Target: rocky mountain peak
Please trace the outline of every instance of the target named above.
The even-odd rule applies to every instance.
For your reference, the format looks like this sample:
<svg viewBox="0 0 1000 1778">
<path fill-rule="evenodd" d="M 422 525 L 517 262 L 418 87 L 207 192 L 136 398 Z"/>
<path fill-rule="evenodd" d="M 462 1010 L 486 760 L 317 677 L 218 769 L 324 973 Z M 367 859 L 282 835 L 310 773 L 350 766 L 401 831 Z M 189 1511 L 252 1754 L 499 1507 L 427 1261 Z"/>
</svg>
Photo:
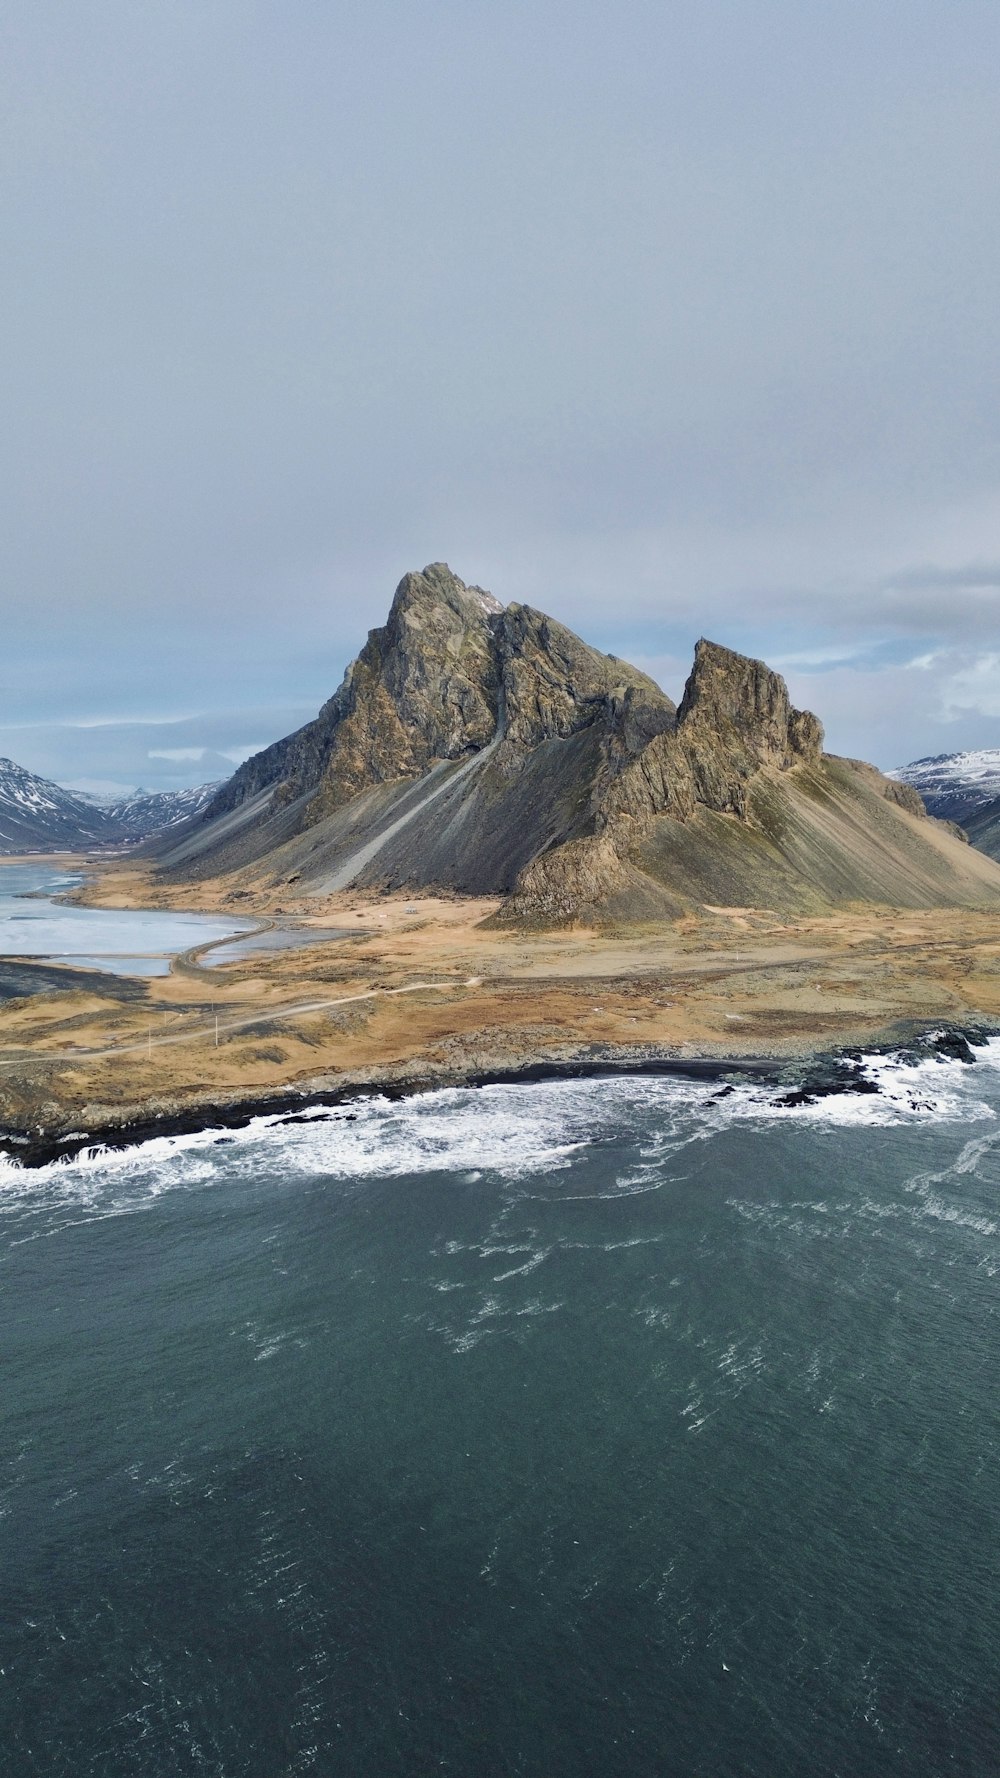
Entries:
<svg viewBox="0 0 1000 1778">
<path fill-rule="evenodd" d="M 445 563 L 433 563 L 399 581 L 385 625 L 372 630 L 338 690 L 311 724 L 246 762 L 215 801 L 211 815 L 223 814 L 270 787 L 275 805 L 284 807 L 309 793 L 308 824 L 328 815 L 367 788 L 418 777 L 439 762 L 456 761 L 501 743 L 509 768 L 516 771 L 518 755 L 546 741 L 564 739 L 592 727 L 607 737 L 607 768 L 617 770 L 620 762 L 674 722 L 674 706 L 652 680 L 627 664 L 591 648 L 562 625 L 524 604 L 503 605 L 482 588 L 465 585 Z"/>
<path fill-rule="evenodd" d="M 789 765 L 797 758 L 816 762 L 822 753 L 823 732 L 816 716 L 792 708 L 784 678 L 761 662 L 703 638 L 696 643 L 694 663 L 678 711 L 678 729 L 705 727 L 721 738 L 732 736 L 751 747 L 760 760 Z"/>
<path fill-rule="evenodd" d="M 396 589 L 385 628 L 390 631 L 409 626 L 419 629 L 424 623 L 480 627 L 504 611 L 503 605 L 489 592 L 479 587 L 466 585 L 444 562 L 428 564 L 422 571 L 411 571 L 404 575 Z"/>
<path fill-rule="evenodd" d="M 503 605 L 480 587 L 466 585 L 444 562 L 405 575 L 397 587 L 385 625 L 372 630 L 336 693 L 307 727 L 245 762 L 209 813 L 219 815 L 269 788 L 274 809 L 308 798 L 300 822 L 308 827 L 375 787 L 418 779 L 436 765 L 497 749 L 497 767 L 507 781 L 521 774 L 527 755 L 541 747 L 587 737 L 586 789 L 574 803 L 580 821 L 606 833 L 622 814 L 639 821 L 666 810 L 685 819 L 697 805 L 742 813 L 747 780 L 765 764 L 779 768 L 819 760 L 823 734 L 815 717 L 792 709 L 784 681 L 766 665 L 702 638 L 679 711 L 650 678 L 625 662 L 596 650 L 559 622 L 525 603 Z"/>
<path fill-rule="evenodd" d="M 940 895 L 972 904 L 985 890 L 976 869 L 956 864 L 950 835 L 921 837 L 917 794 L 861 764 L 824 757 L 818 719 L 792 707 L 783 678 L 761 662 L 702 638 L 678 710 L 647 675 L 588 644 L 539 610 L 518 602 L 505 606 L 435 562 L 399 582 L 386 623 L 372 631 L 337 691 L 312 723 L 245 763 L 204 817 L 163 853 L 165 869 L 201 875 L 229 871 L 305 885 L 326 896 L 349 887 L 441 888 L 507 897 L 497 918 L 548 922 L 583 918 L 657 920 L 694 906 L 808 908 L 861 898 L 925 906 Z"/>
<path fill-rule="evenodd" d="M 321 713 L 325 758 L 321 761 L 314 814 L 324 814 L 370 785 L 418 776 L 436 761 L 458 758 L 487 746 L 497 730 L 499 686 L 493 634 L 503 607 L 482 589 L 466 586 L 443 562 L 404 576 L 396 590 L 386 624 L 371 631 L 362 652 L 349 669 L 339 691 Z"/>
</svg>

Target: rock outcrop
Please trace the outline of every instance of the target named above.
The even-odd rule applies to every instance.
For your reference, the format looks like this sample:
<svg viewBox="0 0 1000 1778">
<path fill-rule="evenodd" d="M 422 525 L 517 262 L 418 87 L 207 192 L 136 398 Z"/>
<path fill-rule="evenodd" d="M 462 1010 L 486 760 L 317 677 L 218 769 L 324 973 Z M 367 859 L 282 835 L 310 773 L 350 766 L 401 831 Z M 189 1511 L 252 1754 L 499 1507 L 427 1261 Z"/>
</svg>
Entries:
<svg viewBox="0 0 1000 1778">
<path fill-rule="evenodd" d="M 176 877 L 228 873 L 242 881 L 290 882 L 321 894 L 353 885 L 497 894 L 506 898 L 497 918 L 516 921 L 653 920 L 704 902 L 807 910 L 857 898 L 923 906 L 943 900 L 978 903 L 1000 895 L 1000 876 L 991 865 L 959 867 L 956 840 L 928 818 L 916 793 L 862 763 L 829 759 L 817 717 L 792 707 L 783 679 L 762 663 L 702 639 L 678 709 L 645 674 L 590 647 L 565 627 L 525 604 L 507 606 L 437 563 L 400 581 L 385 625 L 373 631 L 340 686 L 313 722 L 248 761 L 176 843 L 161 849 L 162 867 Z"/>
<path fill-rule="evenodd" d="M 644 749 L 609 797 L 604 819 L 611 823 L 618 814 L 641 820 L 668 813 L 684 820 L 700 806 L 745 817 L 747 783 L 764 767 L 785 771 L 797 764 L 818 762 L 822 749 L 822 729 L 813 714 L 792 709 L 783 679 L 763 664 L 703 639 L 696 644 L 694 665 L 679 706 L 675 728 Z"/>
<path fill-rule="evenodd" d="M 626 861 L 648 828 L 660 815 L 687 822 L 699 808 L 747 819 L 747 787 L 764 768 L 782 772 L 803 764 L 818 764 L 822 753 L 822 729 L 815 715 L 792 708 L 783 679 L 764 664 L 704 639 L 696 644 L 694 663 L 673 725 L 639 750 L 602 797 L 595 826 L 603 841 L 600 855 L 579 863 L 584 873 L 578 888 L 585 903 L 606 899 L 627 880 Z M 517 886 L 517 909 L 522 918 L 534 908 L 550 917 L 569 917 L 577 895 L 572 858 L 550 853 L 534 863 Z"/>
</svg>

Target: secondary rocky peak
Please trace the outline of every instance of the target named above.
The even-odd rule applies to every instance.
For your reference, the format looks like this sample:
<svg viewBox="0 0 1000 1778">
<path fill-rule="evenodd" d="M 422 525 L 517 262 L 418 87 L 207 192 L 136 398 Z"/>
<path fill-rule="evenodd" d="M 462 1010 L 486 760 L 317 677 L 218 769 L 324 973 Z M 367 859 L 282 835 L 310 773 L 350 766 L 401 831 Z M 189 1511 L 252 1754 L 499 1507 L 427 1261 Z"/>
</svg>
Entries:
<svg viewBox="0 0 1000 1778">
<path fill-rule="evenodd" d="M 751 747 L 760 760 L 789 766 L 795 759 L 817 761 L 822 753 L 823 731 L 817 718 L 809 712 L 800 712 L 792 707 L 784 679 L 764 663 L 702 638 L 696 645 L 694 662 L 678 711 L 678 730 L 708 728 L 721 739 L 730 736 Z"/>
<path fill-rule="evenodd" d="M 612 721 L 619 706 L 628 708 L 628 720 L 645 741 L 673 724 L 674 705 L 650 678 L 620 660 L 593 649 L 564 626 L 528 605 L 513 603 L 504 609 L 496 630 L 502 693 L 502 719 L 506 739 L 530 747 L 549 739 L 567 737 L 603 718 Z"/>
</svg>

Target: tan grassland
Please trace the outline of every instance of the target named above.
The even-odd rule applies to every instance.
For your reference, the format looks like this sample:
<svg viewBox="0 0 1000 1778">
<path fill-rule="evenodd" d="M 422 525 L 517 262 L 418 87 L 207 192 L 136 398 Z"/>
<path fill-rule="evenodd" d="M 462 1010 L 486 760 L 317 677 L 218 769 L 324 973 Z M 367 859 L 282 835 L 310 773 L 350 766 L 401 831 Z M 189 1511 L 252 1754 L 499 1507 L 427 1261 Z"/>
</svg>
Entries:
<svg viewBox="0 0 1000 1778">
<path fill-rule="evenodd" d="M 538 1061 L 600 1057 L 793 1057 L 869 1040 L 930 1022 L 1000 1021 L 1000 915 L 966 910 L 904 911 L 857 906 L 825 917 L 782 919 L 761 910 L 705 906 L 698 915 L 644 930 L 531 932 L 483 927 L 495 900 L 343 894 L 322 899 L 233 892 L 223 881 L 171 887 L 121 865 L 99 867 L 78 897 L 93 905 L 239 912 L 284 926 L 338 927 L 351 936 L 208 968 L 204 954 L 188 953 L 134 1001 L 97 997 L 81 971 L 77 988 L 0 1003 L 0 1123 L 24 1129 L 94 1129 L 210 1105 L 256 1101 L 286 1089 L 310 1092 L 466 1078 Z"/>
</svg>

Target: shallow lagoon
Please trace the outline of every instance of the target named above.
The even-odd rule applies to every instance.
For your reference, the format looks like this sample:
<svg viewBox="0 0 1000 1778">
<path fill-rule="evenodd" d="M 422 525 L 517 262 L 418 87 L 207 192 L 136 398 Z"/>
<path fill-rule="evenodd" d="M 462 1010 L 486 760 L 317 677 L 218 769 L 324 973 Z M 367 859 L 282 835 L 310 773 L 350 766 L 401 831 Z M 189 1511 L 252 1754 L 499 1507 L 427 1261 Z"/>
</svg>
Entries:
<svg viewBox="0 0 1000 1778">
<path fill-rule="evenodd" d="M 0 866 L 0 955 L 54 961 L 126 975 L 155 976 L 169 973 L 169 958 L 189 948 L 252 930 L 255 923 L 246 919 L 162 910 L 111 910 L 65 905 L 50 899 L 78 885 L 84 877 L 54 864 L 10 864 Z"/>
<path fill-rule="evenodd" d="M 259 954 L 302 949 L 317 944 L 358 935 L 347 928 L 308 928 L 290 929 L 286 927 L 279 927 L 250 933 L 247 937 L 236 937 L 232 943 L 221 944 L 200 960 L 206 967 L 219 967 L 231 963 L 246 961 Z"/>
</svg>

